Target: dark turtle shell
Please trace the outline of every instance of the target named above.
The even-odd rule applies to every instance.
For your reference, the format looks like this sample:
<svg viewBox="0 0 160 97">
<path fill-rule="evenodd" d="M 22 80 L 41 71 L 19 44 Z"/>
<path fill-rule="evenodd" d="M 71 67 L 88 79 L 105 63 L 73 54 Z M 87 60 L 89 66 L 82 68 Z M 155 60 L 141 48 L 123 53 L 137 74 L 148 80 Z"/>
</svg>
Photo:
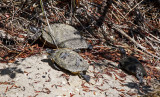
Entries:
<svg viewBox="0 0 160 97">
<path fill-rule="evenodd" d="M 140 61 L 135 58 L 136 57 L 130 56 L 126 56 L 128 57 L 123 58 L 119 61 L 120 65 L 119 63 L 119 68 L 120 68 L 128 73 L 135 75 L 136 75 L 137 72 L 135 72 L 139 69 L 137 68 L 140 68 L 140 72 L 143 73 L 143 77 L 146 76 L 147 76 L 147 74 L 143 66 Z"/>
</svg>

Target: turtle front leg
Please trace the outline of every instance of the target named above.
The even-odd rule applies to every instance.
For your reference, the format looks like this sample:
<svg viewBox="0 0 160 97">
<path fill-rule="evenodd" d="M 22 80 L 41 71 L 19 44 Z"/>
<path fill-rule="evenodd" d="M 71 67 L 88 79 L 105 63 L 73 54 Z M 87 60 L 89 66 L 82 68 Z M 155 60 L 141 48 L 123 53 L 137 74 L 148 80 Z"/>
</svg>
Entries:
<svg viewBox="0 0 160 97">
<path fill-rule="evenodd" d="M 59 71 L 61 71 L 61 70 L 56 64 L 56 63 L 51 64 L 53 65 L 53 67 Z"/>
<path fill-rule="evenodd" d="M 59 71 L 61 70 L 61 67 L 60 69 L 52 58 L 53 57 L 49 55 L 48 57 L 51 61 L 52 63 L 52 67 Z"/>
</svg>

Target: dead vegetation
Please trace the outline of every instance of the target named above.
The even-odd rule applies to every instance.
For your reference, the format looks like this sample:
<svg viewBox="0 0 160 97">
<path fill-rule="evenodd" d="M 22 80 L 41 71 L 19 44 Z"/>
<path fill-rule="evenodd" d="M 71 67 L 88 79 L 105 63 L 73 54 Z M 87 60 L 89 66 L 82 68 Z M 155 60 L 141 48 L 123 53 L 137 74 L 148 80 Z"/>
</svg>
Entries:
<svg viewBox="0 0 160 97">
<path fill-rule="evenodd" d="M 126 49 L 128 55 L 134 54 L 144 65 L 147 71 L 148 75 L 148 80 L 155 79 L 160 80 L 160 60 L 160 15 L 160 0 L 42 0 L 1 0 L 0 3 L 0 62 L 14 62 L 17 57 L 25 58 L 32 55 L 40 53 L 44 47 L 44 43 L 38 40 L 39 35 L 37 33 L 45 26 L 49 24 L 56 23 L 62 23 L 69 24 L 73 26 L 80 31 L 89 43 L 93 45 L 93 49 L 90 51 L 82 53 L 81 54 L 92 63 L 93 62 L 98 63 L 103 60 L 108 60 L 112 62 L 117 62 L 120 58 L 120 54 L 115 48 L 120 46 Z"/>
</svg>

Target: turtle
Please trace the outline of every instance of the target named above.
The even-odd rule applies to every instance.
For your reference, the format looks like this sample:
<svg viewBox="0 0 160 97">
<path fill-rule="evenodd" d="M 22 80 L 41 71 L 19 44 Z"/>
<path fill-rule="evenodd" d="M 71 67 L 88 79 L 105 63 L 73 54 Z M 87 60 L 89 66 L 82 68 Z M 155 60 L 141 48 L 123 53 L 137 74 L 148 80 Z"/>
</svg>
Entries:
<svg viewBox="0 0 160 97">
<path fill-rule="evenodd" d="M 32 26 L 29 26 L 29 31 L 33 33 L 30 33 L 29 37 L 30 39 L 36 41 L 34 40 L 40 39 L 42 43 L 43 42 L 45 43 L 44 45 L 51 48 L 68 48 L 76 50 L 77 49 L 91 49 L 92 47 L 87 42 L 81 34 L 81 32 L 80 32 L 72 26 L 65 24 L 57 23 L 53 24 L 49 25 L 51 26 L 45 26 L 40 28 Z"/>
<path fill-rule="evenodd" d="M 136 57 L 132 56 L 127 56 L 126 53 L 125 49 L 123 47 L 119 47 L 119 48 L 121 55 L 122 58 L 119 60 L 119 63 L 118 68 L 122 69 L 124 71 L 129 74 L 131 74 L 135 76 L 136 76 L 136 77 L 139 81 L 140 84 L 144 83 L 143 82 L 143 77 L 147 76 L 147 75 L 146 71 L 144 67 L 141 63 Z"/>
<path fill-rule="evenodd" d="M 42 41 L 46 41 L 46 45 L 48 45 L 50 47 L 56 48 L 54 47 L 63 48 L 78 49 L 86 49 L 90 46 L 89 45 L 86 40 L 82 37 L 81 33 L 76 29 L 74 27 L 67 24 L 55 23 L 56 24 L 52 24 L 49 26 L 45 26 L 43 30 L 42 31 L 42 35 L 41 39 Z M 50 30 L 51 28 L 51 32 Z"/>
<path fill-rule="evenodd" d="M 65 70 L 66 70 L 75 75 L 78 75 L 79 77 L 84 79 L 85 80 L 87 81 L 85 82 L 89 82 L 90 78 L 90 76 L 88 75 L 86 75 L 87 69 L 88 71 L 89 66 L 88 62 L 81 57 L 77 52 L 73 51 L 70 49 L 62 48 L 60 48 L 55 50 L 51 49 L 46 49 L 47 53 L 49 54 L 48 58 L 51 59 L 52 62 L 56 64 L 53 64 L 54 67 L 60 70 L 64 69 Z"/>
</svg>

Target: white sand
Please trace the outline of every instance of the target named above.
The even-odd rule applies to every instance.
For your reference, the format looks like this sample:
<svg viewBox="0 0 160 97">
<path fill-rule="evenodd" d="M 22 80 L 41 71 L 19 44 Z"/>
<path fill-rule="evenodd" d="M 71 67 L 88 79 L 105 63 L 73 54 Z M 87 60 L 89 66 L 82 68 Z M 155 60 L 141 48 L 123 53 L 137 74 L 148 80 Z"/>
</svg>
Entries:
<svg viewBox="0 0 160 97">
<path fill-rule="evenodd" d="M 98 74 L 99 78 L 95 78 L 94 71 L 96 75 L 100 69 L 100 68 L 97 67 L 97 69 L 93 69 L 93 66 L 90 66 L 88 72 L 87 72 L 91 77 L 90 83 L 89 84 L 84 81 L 77 76 L 69 75 L 64 73 L 64 72 L 53 69 L 48 63 L 40 60 L 46 59 L 46 55 L 44 54 L 42 55 L 38 55 L 27 58 L 23 59 L 25 60 L 19 59 L 19 60 L 18 64 L 14 64 L 12 63 L 6 64 L 0 63 L 0 69 L 2 70 L 6 68 L 16 67 L 18 68 L 13 70 L 13 74 L 15 71 L 16 75 L 12 80 L 8 74 L 4 75 L 3 76 L 1 72 L 0 81 L 0 97 L 72 97 L 73 94 L 73 97 L 105 97 L 106 94 L 107 96 L 108 97 L 118 97 L 122 95 L 126 97 L 136 97 L 137 95 L 137 91 L 134 87 L 133 89 L 123 85 L 123 84 L 127 84 L 129 82 L 135 82 L 137 81 L 134 76 L 128 75 L 124 78 L 119 78 L 114 71 L 109 73 L 113 73 L 112 74 L 111 78 L 109 75 L 100 73 Z M 124 82 L 120 82 L 120 81 L 115 79 L 115 74 L 118 78 L 119 79 L 124 80 Z M 19 69 L 25 73 L 16 73 L 17 69 Z M 60 75 L 64 75 L 68 76 L 68 82 L 67 79 L 63 76 Z M 10 84 L 6 84 L 3 82 L 10 82 Z M 120 70 L 115 70 L 118 72 L 123 72 Z M 130 94 L 135 93 L 134 96 Z"/>
</svg>

